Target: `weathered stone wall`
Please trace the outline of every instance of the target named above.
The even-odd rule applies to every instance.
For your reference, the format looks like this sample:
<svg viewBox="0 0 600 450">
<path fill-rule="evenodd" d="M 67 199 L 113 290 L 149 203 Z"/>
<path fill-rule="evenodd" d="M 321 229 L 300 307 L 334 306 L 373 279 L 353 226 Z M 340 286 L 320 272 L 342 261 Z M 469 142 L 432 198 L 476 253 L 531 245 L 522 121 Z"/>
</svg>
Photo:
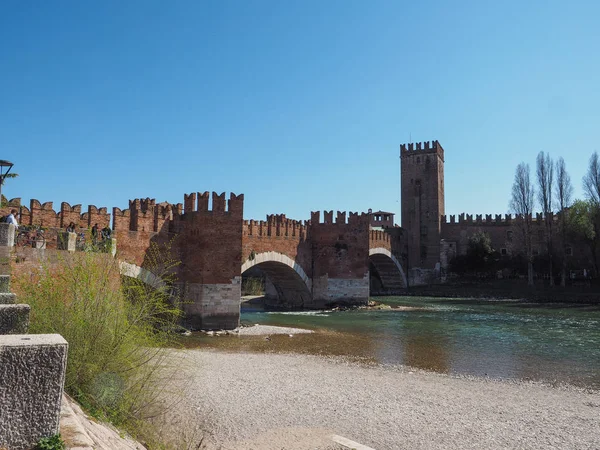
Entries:
<svg viewBox="0 0 600 450">
<path fill-rule="evenodd" d="M 13 450 L 28 450 L 34 447 L 41 438 L 52 436 L 58 432 L 61 400 L 63 389 L 67 355 L 67 342 L 59 335 L 20 335 L 0 336 L 0 448 L 7 448 Z"/>
<path fill-rule="evenodd" d="M 184 293 L 185 303 L 183 306 L 186 313 L 184 320 L 184 326 L 193 329 L 215 330 L 236 328 L 239 324 L 241 285 L 241 277 L 238 276 L 233 279 L 231 283 L 217 284 L 183 283 L 178 283 L 178 288 Z"/>
</svg>

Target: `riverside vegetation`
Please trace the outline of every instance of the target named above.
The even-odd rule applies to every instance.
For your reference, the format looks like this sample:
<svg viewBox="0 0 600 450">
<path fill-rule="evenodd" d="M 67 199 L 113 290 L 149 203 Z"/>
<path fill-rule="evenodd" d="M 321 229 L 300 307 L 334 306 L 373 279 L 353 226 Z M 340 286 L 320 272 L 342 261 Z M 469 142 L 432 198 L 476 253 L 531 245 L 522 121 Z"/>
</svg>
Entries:
<svg viewBox="0 0 600 450">
<path fill-rule="evenodd" d="M 15 279 L 15 287 L 23 301 L 31 305 L 31 322 L 30 329 L 32 333 L 59 333 L 68 341 L 69 347 L 65 386 L 65 391 L 80 403 L 92 416 L 109 422 L 145 442 L 152 448 L 166 448 L 157 439 L 158 434 L 150 424 L 150 418 L 162 412 L 157 406 L 156 398 L 168 389 L 169 368 L 165 366 L 166 347 L 173 347 L 181 310 L 169 301 L 169 293 L 173 280 L 173 269 L 178 263 L 168 257 L 170 250 L 153 245 L 148 254 L 153 273 L 158 274 L 165 283 L 161 286 L 151 287 L 138 279 L 121 277 L 117 260 L 105 254 L 86 252 L 64 257 L 57 264 L 42 265 L 36 273 L 20 276 Z"/>
</svg>

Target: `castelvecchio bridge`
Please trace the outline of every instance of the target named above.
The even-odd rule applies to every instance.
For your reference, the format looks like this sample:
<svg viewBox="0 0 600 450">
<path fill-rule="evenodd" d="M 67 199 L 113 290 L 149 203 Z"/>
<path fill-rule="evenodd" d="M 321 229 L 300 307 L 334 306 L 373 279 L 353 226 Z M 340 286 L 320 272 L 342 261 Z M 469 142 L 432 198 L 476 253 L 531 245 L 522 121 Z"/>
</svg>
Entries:
<svg viewBox="0 0 600 450">
<path fill-rule="evenodd" d="M 185 325 L 195 329 L 232 329 L 239 325 L 242 274 L 247 271 L 261 269 L 268 279 L 270 304 L 289 309 L 322 308 L 333 303 L 350 304 L 366 304 L 369 296 L 369 268 L 376 270 L 384 290 L 397 290 L 407 286 L 404 270 L 395 255 L 401 234 L 396 227 L 396 234 L 370 228 L 370 214 L 325 212 L 322 218 L 319 212 L 312 212 L 310 220 L 302 222 L 288 219 L 283 215 L 269 215 L 266 221 L 243 220 L 243 195 L 230 194 L 228 201 L 224 194 L 204 192 L 185 195 L 183 204 L 157 203 L 152 199 L 131 199 L 128 210 L 113 208 L 112 221 L 113 235 L 117 244 L 117 256 L 124 264 L 126 275 L 143 275 L 152 242 L 161 245 L 170 242 L 172 257 L 182 262 L 177 269 L 178 288 L 185 296 Z M 89 206 L 87 212 L 82 214 L 80 205 L 71 206 L 64 201 L 59 212 L 54 212 L 52 202 L 42 203 L 32 199 L 29 208 L 21 206 L 21 224 L 40 225 L 48 228 L 49 237 L 73 222 L 86 229 L 98 222 L 100 228 L 110 223 L 111 218 L 106 209 Z M 47 239 L 47 252 L 57 248 L 57 240 Z M 20 202 L 16 199 L 10 202 L 14 205 Z"/>
<path fill-rule="evenodd" d="M 138 276 L 149 266 L 148 253 L 153 242 L 161 245 L 171 241 L 172 257 L 181 262 L 177 270 L 178 288 L 185 296 L 184 306 L 187 326 L 197 329 L 232 329 L 239 324 L 241 285 L 242 275 L 262 270 L 267 280 L 267 300 L 270 305 L 289 309 L 322 308 L 332 304 L 367 304 L 371 278 L 376 278 L 379 291 L 393 293 L 412 285 L 441 281 L 450 260 L 456 255 L 466 253 L 469 235 L 482 230 L 490 235 L 493 247 L 508 257 L 520 249 L 512 240 L 513 229 L 520 219 L 509 216 L 476 215 L 444 216 L 444 150 L 438 141 L 400 145 L 402 227 L 377 224 L 369 213 L 315 212 L 305 221 L 291 220 L 282 215 L 270 215 L 263 221 L 243 220 L 244 195 L 231 194 L 227 200 L 224 193 L 192 193 L 184 196 L 183 203 L 157 203 L 153 198 L 130 200 L 128 209 L 112 208 L 112 227 L 118 250 L 117 255 L 127 269 L 124 274 Z M 63 201 L 59 213 L 53 210 L 52 204 L 31 200 L 30 207 L 20 207 L 21 224 L 48 226 L 49 236 L 73 222 L 86 230 L 97 222 L 101 228 L 111 223 L 111 217 L 106 208 L 91 206 L 82 214 L 81 205 L 71 206 Z M 538 216 L 532 223 L 542 231 L 544 221 Z M 58 245 L 56 239 L 48 244 L 49 251 Z"/>
</svg>

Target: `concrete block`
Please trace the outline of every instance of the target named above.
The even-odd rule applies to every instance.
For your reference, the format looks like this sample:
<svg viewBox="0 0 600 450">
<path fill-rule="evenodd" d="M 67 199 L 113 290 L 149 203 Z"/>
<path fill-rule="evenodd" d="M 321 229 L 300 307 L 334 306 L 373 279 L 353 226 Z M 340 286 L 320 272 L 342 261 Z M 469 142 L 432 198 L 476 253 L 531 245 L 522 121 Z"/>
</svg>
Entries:
<svg viewBox="0 0 600 450">
<path fill-rule="evenodd" d="M 0 223 L 0 247 L 14 247 L 15 231 L 15 226 L 12 224 L 4 223 Z"/>
<path fill-rule="evenodd" d="M 64 231 L 66 232 L 59 232 L 57 236 L 57 250 L 66 250 L 70 252 L 75 252 L 76 248 L 76 243 L 77 235 L 78 234 Z"/>
<path fill-rule="evenodd" d="M 0 275 L 0 293 L 9 293 L 10 291 L 10 275 Z"/>
<path fill-rule="evenodd" d="M 67 357 L 68 344 L 60 335 L 52 334 L 50 335 L 12 335 L 0 336 L 0 448 L 15 450 L 27 450 L 33 448 L 41 438 L 50 437 L 59 431 L 59 421 Z"/>
<path fill-rule="evenodd" d="M 6 293 L 2 292 L 4 293 L 0 293 L 0 305 L 15 304 L 16 302 L 16 294 L 12 293 Z"/>
<path fill-rule="evenodd" d="M 21 304 L 7 304 L 5 305 L 0 305 L 0 335 L 13 334 L 22 334 L 27 333 L 29 324 L 30 305 Z"/>
</svg>

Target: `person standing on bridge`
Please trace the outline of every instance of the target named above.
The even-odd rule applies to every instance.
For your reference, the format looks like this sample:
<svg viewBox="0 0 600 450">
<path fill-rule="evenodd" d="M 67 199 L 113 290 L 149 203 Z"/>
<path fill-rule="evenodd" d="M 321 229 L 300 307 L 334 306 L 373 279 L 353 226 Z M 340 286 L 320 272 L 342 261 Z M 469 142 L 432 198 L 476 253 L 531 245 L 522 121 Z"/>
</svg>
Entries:
<svg viewBox="0 0 600 450">
<path fill-rule="evenodd" d="M 16 209 L 12 209 L 10 214 L 8 215 L 6 219 L 6 223 L 12 223 L 15 227 L 15 229 L 18 229 L 19 226 L 16 218 L 17 212 L 17 210 Z"/>
</svg>

